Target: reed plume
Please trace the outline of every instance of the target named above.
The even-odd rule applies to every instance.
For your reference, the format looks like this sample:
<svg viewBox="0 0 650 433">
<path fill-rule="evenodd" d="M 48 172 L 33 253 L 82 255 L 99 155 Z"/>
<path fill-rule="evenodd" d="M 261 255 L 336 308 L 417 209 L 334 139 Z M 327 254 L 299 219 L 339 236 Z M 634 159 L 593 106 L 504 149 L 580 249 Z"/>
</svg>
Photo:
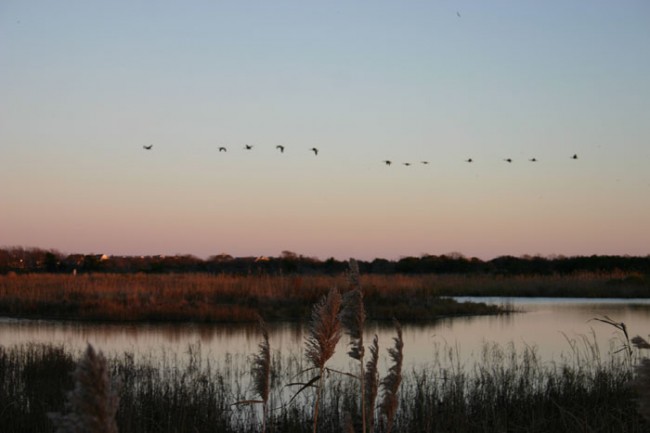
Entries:
<svg viewBox="0 0 650 433">
<path fill-rule="evenodd" d="M 337 289 L 332 288 L 313 308 L 311 320 L 308 329 L 308 335 L 305 342 L 306 348 L 306 358 L 312 364 L 313 368 L 319 371 L 318 376 L 312 379 L 309 384 L 318 381 L 316 399 L 314 405 L 314 414 L 313 431 L 316 432 L 320 401 L 322 392 L 323 379 L 326 362 L 333 356 L 337 344 L 341 336 L 341 324 L 339 318 L 339 314 L 341 306 L 341 295 Z"/>
<path fill-rule="evenodd" d="M 341 322 L 346 332 L 351 339 L 349 344 L 351 347 L 348 355 L 359 362 L 360 368 L 360 372 L 358 377 L 360 381 L 361 397 L 362 429 L 362 433 L 366 432 L 365 388 L 364 383 L 365 376 L 363 360 L 364 358 L 364 348 L 363 333 L 365 325 L 366 314 L 363 299 L 363 293 L 361 289 L 358 265 L 355 259 L 350 259 L 349 264 L 349 281 L 352 289 L 344 294 L 342 300 L 342 307 L 340 315 Z"/>
<path fill-rule="evenodd" d="M 360 278 L 360 274 L 359 270 L 358 263 L 355 258 L 350 258 L 348 264 L 349 271 L 348 272 L 348 278 L 351 288 L 356 289 L 361 289 Z"/>
<path fill-rule="evenodd" d="M 347 355 L 362 362 L 364 355 L 363 330 L 364 330 L 366 316 L 364 304 L 364 298 L 360 283 L 358 267 L 356 260 L 350 258 L 349 267 L 350 265 L 349 277 L 350 285 L 352 289 L 344 294 L 342 298 L 342 307 L 340 315 L 341 322 L 346 332 L 351 338 L 350 344 L 351 348 Z"/>
<path fill-rule="evenodd" d="M 367 431 L 373 432 L 375 419 L 374 414 L 374 409 L 378 392 L 379 385 L 378 368 L 378 354 L 379 350 L 378 345 L 378 338 L 376 334 L 369 348 L 370 358 L 366 364 L 366 367 L 364 381 L 364 395 L 365 399 L 364 403 Z"/>
<path fill-rule="evenodd" d="M 254 389 L 261 399 L 263 407 L 262 433 L 266 430 L 266 422 L 268 414 L 268 403 L 270 391 L 271 357 L 271 355 L 268 330 L 264 321 L 260 315 L 259 319 L 259 327 L 263 338 L 258 347 L 259 352 L 253 358 L 252 372 Z"/>
<path fill-rule="evenodd" d="M 56 433 L 118 433 L 115 417 L 118 408 L 119 398 L 110 377 L 107 361 L 101 352 L 97 353 L 89 343 L 83 357 L 79 362 L 73 374 L 75 385 L 74 389 L 68 393 L 66 404 L 67 414 L 53 413 L 48 415 L 57 427 Z"/>
<path fill-rule="evenodd" d="M 403 348 L 402 330 L 399 322 L 394 320 L 397 336 L 393 338 L 394 342 L 394 347 L 388 349 L 389 356 L 394 364 L 389 368 L 387 376 L 381 382 L 382 389 L 383 393 L 380 408 L 381 412 L 385 418 L 386 426 L 385 432 L 389 433 L 392 429 L 393 424 L 398 405 L 398 393 L 402 378 Z"/>
</svg>

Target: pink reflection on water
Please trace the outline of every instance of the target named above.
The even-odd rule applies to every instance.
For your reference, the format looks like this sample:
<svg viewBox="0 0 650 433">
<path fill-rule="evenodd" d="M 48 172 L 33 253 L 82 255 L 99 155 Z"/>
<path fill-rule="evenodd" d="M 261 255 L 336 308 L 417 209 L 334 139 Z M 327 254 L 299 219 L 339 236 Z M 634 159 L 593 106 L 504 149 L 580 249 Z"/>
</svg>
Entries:
<svg viewBox="0 0 650 433">
<path fill-rule="evenodd" d="M 607 357 L 611 351 L 620 345 L 621 334 L 612 327 L 590 319 L 606 315 L 617 321 L 626 323 L 631 336 L 650 334 L 650 302 L 646 300 L 595 300 L 519 299 L 512 298 L 490 300 L 494 302 L 508 302 L 524 312 L 509 315 L 442 319 L 435 322 L 403 324 L 405 368 L 425 366 L 447 358 L 446 354 L 451 350 L 463 366 L 470 366 L 479 361 L 486 343 L 515 347 L 518 352 L 534 346 L 542 360 L 559 362 L 571 353 L 570 339 L 576 342 L 579 348 L 586 338 L 597 342 L 602 357 Z M 89 323 L 0 319 L 0 340 L 5 347 L 26 343 L 46 343 L 61 344 L 74 351 L 82 351 L 89 342 L 107 354 L 133 353 L 136 357 L 151 356 L 162 353 L 181 355 L 188 352 L 190 345 L 200 345 L 202 355 L 218 363 L 233 355 L 244 357 L 256 352 L 260 337 L 256 324 L 137 324 Z M 298 323 L 270 323 L 269 327 L 272 352 L 284 355 L 302 356 L 306 327 Z M 367 325 L 365 336 L 367 345 L 375 333 L 379 336 L 380 359 L 385 365 L 386 349 L 393 345 L 394 330 L 389 322 L 372 322 Z M 344 334 L 332 362 L 332 368 L 347 368 L 351 364 L 347 354 L 348 337 Z"/>
</svg>

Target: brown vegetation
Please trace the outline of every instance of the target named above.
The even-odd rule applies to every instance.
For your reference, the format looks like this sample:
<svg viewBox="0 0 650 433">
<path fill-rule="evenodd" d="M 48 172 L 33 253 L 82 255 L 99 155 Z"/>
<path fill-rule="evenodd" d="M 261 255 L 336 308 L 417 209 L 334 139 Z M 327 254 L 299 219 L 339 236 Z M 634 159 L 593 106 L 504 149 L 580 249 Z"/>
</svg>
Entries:
<svg viewBox="0 0 650 433">
<path fill-rule="evenodd" d="M 258 312 L 268 320 L 301 320 L 309 317 L 310 307 L 332 287 L 344 287 L 348 284 L 346 275 L 329 276 L 321 275 L 307 276 L 179 274 L 85 274 L 76 276 L 56 274 L 26 274 L 0 277 L 0 314 L 4 316 L 88 320 L 125 321 L 198 321 L 211 322 L 256 321 Z M 480 304 L 459 303 L 452 300 L 438 297 L 459 277 L 411 276 L 396 275 L 392 276 L 360 276 L 364 289 L 364 301 L 369 319 L 429 320 L 448 315 L 491 314 L 502 312 L 499 308 Z"/>
<path fill-rule="evenodd" d="M 427 368 L 404 371 L 393 432 L 527 432 L 534 433 L 583 431 L 617 433 L 646 433 L 648 424 L 637 412 L 635 400 L 640 396 L 629 384 L 633 376 L 628 362 L 592 360 L 582 356 L 564 365 L 542 362 L 531 347 L 520 353 L 511 353 L 512 348 L 490 346 L 477 364 L 456 369 L 434 364 Z M 260 432 L 260 420 L 247 408 L 230 405 L 247 387 L 249 365 L 242 361 L 219 365 L 201 361 L 205 354 L 188 350 L 183 356 L 169 360 L 168 369 L 154 356 L 146 356 L 139 360 L 132 352 L 107 358 L 112 376 L 121 381 L 119 405 L 116 418 L 120 433 L 169 433 L 183 431 L 202 433 Z M 45 413 L 64 410 L 65 391 L 73 388 L 72 375 L 77 355 L 57 346 L 22 345 L 9 348 L 0 346 L 0 431 L 20 433 L 53 432 L 53 426 Z M 344 414 L 349 412 L 352 420 L 359 419 L 358 381 L 347 376 L 331 374 L 324 392 L 319 433 L 344 432 Z M 269 432 L 307 433 L 312 431 L 312 412 L 308 405 L 288 404 L 277 387 L 274 391 L 277 403 L 269 413 Z M 293 354 L 275 354 L 272 367 L 281 384 L 290 380 L 304 367 Z M 369 432 L 381 432 L 381 425 L 375 425 Z"/>
</svg>

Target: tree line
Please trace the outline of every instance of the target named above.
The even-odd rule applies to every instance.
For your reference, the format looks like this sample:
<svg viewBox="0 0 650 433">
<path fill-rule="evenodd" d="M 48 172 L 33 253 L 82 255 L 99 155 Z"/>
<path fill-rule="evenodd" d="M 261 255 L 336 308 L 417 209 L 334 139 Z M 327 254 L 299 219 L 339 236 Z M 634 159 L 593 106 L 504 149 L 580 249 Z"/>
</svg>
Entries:
<svg viewBox="0 0 650 433">
<path fill-rule="evenodd" d="M 19 273 L 84 273 L 95 272 L 118 273 L 170 273 L 193 272 L 222 273 L 241 275 L 260 273 L 279 274 L 283 273 L 298 274 L 336 274 L 347 271 L 347 261 L 330 258 L 323 260 L 294 253 L 290 251 L 283 251 L 278 257 L 236 257 L 226 254 L 213 255 L 205 260 L 192 255 L 109 256 L 102 254 L 64 254 L 56 250 L 48 250 L 37 248 L 10 247 L 0 249 L 0 274 Z M 458 253 L 440 255 L 425 254 L 418 257 L 405 257 L 395 260 L 376 258 L 370 261 L 358 260 L 360 271 L 365 274 L 478 274 L 507 275 L 537 275 L 568 274 L 580 272 L 629 272 L 650 274 L 650 256 L 619 256 L 615 255 L 567 256 L 502 256 L 489 260 L 482 260 L 476 257 L 468 258 Z"/>
</svg>

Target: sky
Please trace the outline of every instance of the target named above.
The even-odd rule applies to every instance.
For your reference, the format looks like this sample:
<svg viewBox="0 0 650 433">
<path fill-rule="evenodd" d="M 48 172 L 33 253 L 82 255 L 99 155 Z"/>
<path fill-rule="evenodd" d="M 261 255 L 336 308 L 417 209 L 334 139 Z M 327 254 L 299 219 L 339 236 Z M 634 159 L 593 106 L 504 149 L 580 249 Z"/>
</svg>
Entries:
<svg viewBox="0 0 650 433">
<path fill-rule="evenodd" d="M 278 256 L 285 250 L 322 259 L 355 257 L 364 260 L 456 252 L 485 260 L 503 255 L 649 255 L 650 244 L 650 2 L 597 0 L 395 1 L 171 1 L 3 0 L 0 4 L 0 247 L 16 246 L 55 249 L 65 253 L 99 253 L 117 255 L 191 254 L 203 258 L 222 253 L 238 256 Z"/>
</svg>

